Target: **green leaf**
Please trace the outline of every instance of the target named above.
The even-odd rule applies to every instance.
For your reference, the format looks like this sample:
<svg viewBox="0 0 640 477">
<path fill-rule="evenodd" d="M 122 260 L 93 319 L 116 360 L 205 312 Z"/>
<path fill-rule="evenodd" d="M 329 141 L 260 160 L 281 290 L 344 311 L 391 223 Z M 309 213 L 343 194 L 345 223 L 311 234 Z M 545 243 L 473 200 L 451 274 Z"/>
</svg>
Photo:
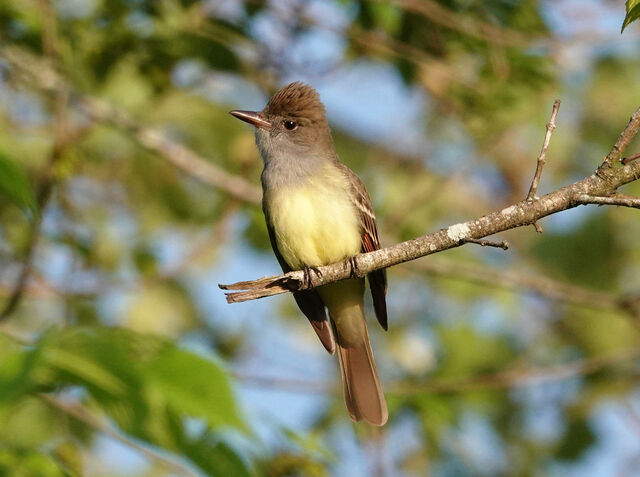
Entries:
<svg viewBox="0 0 640 477">
<path fill-rule="evenodd" d="M 244 462 L 230 446 L 223 442 L 219 441 L 212 445 L 206 438 L 192 445 L 183 445 L 184 452 L 192 461 L 197 463 L 200 468 L 209 475 L 215 477 L 250 477 L 251 474 Z"/>
<path fill-rule="evenodd" d="M 135 333 L 117 329 L 95 327 L 97 328 L 71 328 L 57 333 L 51 332 L 48 342 L 43 343 L 47 363 L 59 374 L 58 380 L 72 384 L 85 385 L 92 394 L 107 395 L 118 399 L 139 387 L 141 378 L 137 368 L 138 361 L 143 355 L 143 350 L 135 341 Z"/>
<path fill-rule="evenodd" d="M 223 477 L 247 477 L 250 475 L 243 461 L 239 458 L 237 454 L 231 447 L 221 441 L 215 446 L 210 455 L 209 458 L 211 462 L 215 467 L 215 474 Z"/>
<path fill-rule="evenodd" d="M 214 362 L 191 353 L 174 347 L 168 347 L 147 364 L 145 375 L 150 384 L 160 390 L 169 403 L 181 412 L 190 416 L 204 418 L 211 427 L 226 425 L 238 428 L 243 428 L 243 423 L 239 416 L 231 389 L 225 372 Z"/>
<path fill-rule="evenodd" d="M 154 445 L 190 458 L 193 463 L 211 476 L 248 476 L 248 471 L 243 461 L 233 449 L 222 442 L 216 434 L 220 426 L 246 431 L 247 427 L 241 418 L 225 371 L 215 362 L 180 348 L 168 341 L 157 336 L 139 333 L 127 329 L 100 327 L 77 327 L 47 334 L 47 339 L 41 341 L 43 353 L 58 386 L 73 385 L 84 387 L 90 393 L 94 403 L 110 416 L 123 432 Z M 187 428 L 186 417 L 202 420 L 207 426 L 200 436 L 193 437 Z"/>
<path fill-rule="evenodd" d="M 74 384 L 84 385 L 96 397 L 104 401 L 121 401 L 126 398 L 133 399 L 143 406 L 155 409 L 168 409 L 180 415 L 204 419 L 210 428 L 223 425 L 244 429 L 226 374 L 222 368 L 212 361 L 184 350 L 156 336 L 138 333 L 124 329 L 95 327 L 91 328 L 77 328 L 63 332 L 46 349 L 47 362 L 62 374 L 61 379 Z"/>
<path fill-rule="evenodd" d="M 20 166 L 2 152 L 0 150 L 0 195 L 5 195 L 14 203 L 20 207 L 35 212 L 37 208 L 34 191 L 26 175 Z"/>
<path fill-rule="evenodd" d="M 624 32 L 625 28 L 631 23 L 639 19 L 640 17 L 640 0 L 626 0 L 626 15 L 623 23 L 621 29 L 621 33 Z"/>
<path fill-rule="evenodd" d="M 58 463 L 51 457 L 42 453 L 28 449 L 11 449 L 5 448 L 0 451 L 0 476 L 27 477 L 68 477 L 70 474 L 61 469 Z"/>
<path fill-rule="evenodd" d="M 61 435 L 60 427 L 65 425 L 69 422 L 66 417 L 56 413 L 54 409 L 37 396 L 25 396 L 6 406 L 0 407 L 0 448 L 9 447 L 24 449 L 41 449 L 49 443 Z"/>
<path fill-rule="evenodd" d="M 114 395 L 119 395 L 125 393 L 125 384 L 119 379 L 117 375 L 95 360 L 93 356 L 84 356 L 74 351 L 68 352 L 62 349 L 54 349 L 49 352 L 47 357 L 50 364 L 67 373 L 77 378 L 79 382 L 83 382 Z"/>
<path fill-rule="evenodd" d="M 288 451 L 282 451 L 277 453 L 271 458 L 260 463 L 261 475 L 274 476 L 294 476 L 317 477 L 327 477 L 329 474 L 327 467 L 324 463 L 314 460 L 311 456 Z"/>
<path fill-rule="evenodd" d="M 6 336 L 0 334 L 0 402 L 11 402 L 24 396 L 33 390 L 36 386 L 35 373 L 36 368 L 40 361 L 40 353 L 36 350 L 28 351 L 17 345 Z"/>
</svg>

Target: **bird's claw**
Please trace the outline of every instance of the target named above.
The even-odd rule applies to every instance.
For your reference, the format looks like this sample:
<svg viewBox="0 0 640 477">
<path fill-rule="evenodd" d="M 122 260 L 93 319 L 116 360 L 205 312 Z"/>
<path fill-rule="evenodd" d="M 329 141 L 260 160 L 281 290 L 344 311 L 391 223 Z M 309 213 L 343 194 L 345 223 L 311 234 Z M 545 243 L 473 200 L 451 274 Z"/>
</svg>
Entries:
<svg viewBox="0 0 640 477">
<path fill-rule="evenodd" d="M 304 280 L 304 287 L 307 288 L 311 288 L 312 284 L 312 280 L 311 273 L 313 271 L 317 277 L 322 277 L 322 272 L 316 267 L 310 267 L 306 266 L 303 268 Z"/>
<path fill-rule="evenodd" d="M 355 256 L 349 258 L 348 261 L 350 265 L 350 277 L 353 278 L 357 278 L 359 275 L 359 269 L 356 258 Z"/>
</svg>

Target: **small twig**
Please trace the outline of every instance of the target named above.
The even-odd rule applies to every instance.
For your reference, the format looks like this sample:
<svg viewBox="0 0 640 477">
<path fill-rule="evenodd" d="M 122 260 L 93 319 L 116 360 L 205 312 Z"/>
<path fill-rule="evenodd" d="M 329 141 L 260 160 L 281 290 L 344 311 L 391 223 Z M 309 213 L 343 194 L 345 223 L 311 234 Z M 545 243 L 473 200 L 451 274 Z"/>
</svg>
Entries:
<svg viewBox="0 0 640 477">
<path fill-rule="evenodd" d="M 575 201 L 580 204 L 614 205 L 635 208 L 640 208 L 640 198 L 619 194 L 607 197 L 599 196 L 593 196 L 586 194 L 580 194 L 575 197 Z"/>
<path fill-rule="evenodd" d="M 544 165 L 546 161 L 546 155 L 552 134 L 556 127 L 555 123 L 561 101 L 557 98 L 554 102 L 550 119 L 546 126 L 546 132 L 541 151 L 537 161 L 537 167 L 526 199 L 530 201 L 535 199 L 536 194 Z"/>
<path fill-rule="evenodd" d="M 38 397 L 54 408 L 74 418 L 95 430 L 139 452 L 152 461 L 158 463 L 171 472 L 181 476 L 194 477 L 198 477 L 197 473 L 189 468 L 184 464 L 175 461 L 148 447 L 144 446 L 115 430 L 107 421 L 96 416 L 85 407 L 78 403 L 68 403 L 50 394 L 39 393 Z"/>
<path fill-rule="evenodd" d="M 640 116 L 637 112 L 632 115 L 627 125 L 608 154 L 603 162 L 598 169 L 599 176 L 604 168 L 610 167 L 614 164 L 619 161 L 622 155 L 635 136 L 640 126 Z"/>
<path fill-rule="evenodd" d="M 490 247 L 500 248 L 504 250 L 508 250 L 510 246 L 509 242 L 505 240 L 500 242 L 487 240 L 473 239 L 465 239 L 464 242 L 467 243 L 471 243 L 479 245 L 483 247 L 487 246 Z"/>
<path fill-rule="evenodd" d="M 542 228 L 537 222 L 535 222 L 532 224 L 536 232 L 541 234 L 543 233 L 543 229 Z"/>
<path fill-rule="evenodd" d="M 631 162 L 640 158 L 640 153 L 637 153 L 637 154 L 627 157 L 622 158 L 620 162 L 624 165 L 626 165 Z"/>
</svg>

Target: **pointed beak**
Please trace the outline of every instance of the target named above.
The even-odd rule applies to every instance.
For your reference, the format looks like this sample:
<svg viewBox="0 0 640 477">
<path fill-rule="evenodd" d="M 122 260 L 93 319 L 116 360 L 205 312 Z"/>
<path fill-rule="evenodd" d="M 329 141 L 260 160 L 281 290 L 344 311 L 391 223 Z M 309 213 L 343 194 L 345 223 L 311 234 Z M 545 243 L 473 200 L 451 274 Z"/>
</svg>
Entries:
<svg viewBox="0 0 640 477">
<path fill-rule="evenodd" d="M 258 128 L 262 128 L 266 129 L 271 128 L 272 125 L 261 116 L 259 112 L 236 110 L 228 112 L 233 116 L 254 126 Z"/>
</svg>

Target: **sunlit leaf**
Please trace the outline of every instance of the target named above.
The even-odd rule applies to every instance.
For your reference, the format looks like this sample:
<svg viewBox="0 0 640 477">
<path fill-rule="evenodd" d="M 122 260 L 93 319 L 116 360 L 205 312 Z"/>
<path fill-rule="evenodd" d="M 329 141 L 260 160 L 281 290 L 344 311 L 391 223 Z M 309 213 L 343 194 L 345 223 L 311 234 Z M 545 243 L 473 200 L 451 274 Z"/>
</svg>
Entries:
<svg viewBox="0 0 640 477">
<path fill-rule="evenodd" d="M 84 385 L 93 393 L 109 400 L 135 397 L 139 405 L 166 407 L 180 414 L 204 419 L 211 427 L 222 425 L 243 427 L 226 374 L 215 362 L 178 348 L 156 336 L 136 333 L 130 330 L 94 327 L 72 329 L 61 333 L 59 337 L 48 344 L 46 354 L 48 362 L 62 373 L 62 379 L 68 379 L 75 384 Z M 144 404 L 147 388 L 153 395 L 153 404 Z"/>
<path fill-rule="evenodd" d="M 621 28 L 621 34 L 629 24 L 639 19 L 640 17 L 640 0 L 626 0 L 626 15 Z"/>
<path fill-rule="evenodd" d="M 168 347 L 150 361 L 146 366 L 145 376 L 151 384 L 159 389 L 167 401 L 182 412 L 190 416 L 204 418 L 211 427 L 222 425 L 239 427 L 243 425 L 238 413 L 226 373 L 214 362 L 191 353 L 174 347 Z"/>
<path fill-rule="evenodd" d="M 71 475 L 58 464 L 54 458 L 43 453 L 29 449 L 3 448 L 0 451 L 0 475 L 4 476 L 19 477 L 70 477 Z"/>
<path fill-rule="evenodd" d="M 182 349 L 161 338 L 124 329 L 100 327 L 78 327 L 48 334 L 42 345 L 46 362 L 57 374 L 56 381 L 59 386 L 71 385 L 84 387 L 91 395 L 95 403 L 114 420 L 123 431 L 150 443 L 191 457 L 195 464 L 205 470 L 211 468 L 210 476 L 241 475 L 247 475 L 246 465 L 234 450 L 218 439 L 212 440 L 208 437 L 192 438 L 187 431 L 185 418 L 189 417 L 202 420 L 208 429 L 204 436 L 209 436 L 211 430 L 220 428 L 246 430 L 246 426 L 239 414 L 227 376 L 223 369 L 215 362 Z M 216 455 L 215 463 L 208 462 Z"/>
<path fill-rule="evenodd" d="M 41 362 L 41 357 L 38 350 L 26 350 L 22 348 L 6 336 L 0 334 L 0 402 L 10 402 L 14 400 L 25 396 L 36 387 L 37 383 L 35 372 L 38 366 Z"/>
<path fill-rule="evenodd" d="M 28 449 L 28 448 L 37 449 L 45 445 L 53 439 L 60 435 L 60 427 L 68 422 L 66 416 L 62 416 L 57 413 L 45 402 L 32 394 L 7 406 L 8 412 L 0 414 L 0 447 L 9 446 Z"/>
</svg>

